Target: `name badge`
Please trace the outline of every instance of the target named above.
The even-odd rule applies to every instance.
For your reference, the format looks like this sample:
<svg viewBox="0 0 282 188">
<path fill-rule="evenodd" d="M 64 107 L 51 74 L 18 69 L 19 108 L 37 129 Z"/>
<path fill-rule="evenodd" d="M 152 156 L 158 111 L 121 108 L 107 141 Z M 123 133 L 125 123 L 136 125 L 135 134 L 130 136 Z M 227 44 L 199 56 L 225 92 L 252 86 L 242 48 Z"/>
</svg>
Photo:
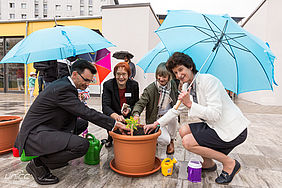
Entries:
<svg viewBox="0 0 282 188">
<path fill-rule="evenodd" d="M 125 97 L 131 97 L 132 96 L 131 93 L 125 93 Z"/>
</svg>

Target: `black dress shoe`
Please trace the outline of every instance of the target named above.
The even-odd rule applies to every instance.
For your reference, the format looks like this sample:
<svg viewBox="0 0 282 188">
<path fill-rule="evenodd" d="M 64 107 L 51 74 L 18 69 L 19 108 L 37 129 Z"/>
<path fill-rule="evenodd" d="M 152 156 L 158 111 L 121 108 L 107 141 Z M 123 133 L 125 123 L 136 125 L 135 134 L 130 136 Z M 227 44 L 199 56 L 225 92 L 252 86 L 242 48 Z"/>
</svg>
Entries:
<svg viewBox="0 0 282 188">
<path fill-rule="evenodd" d="M 55 184 L 59 182 L 59 181 L 58 177 L 54 176 L 49 170 L 47 166 L 36 166 L 34 160 L 31 160 L 26 167 L 27 172 L 32 175 L 34 179 L 38 184 L 45 185 Z"/>
<path fill-rule="evenodd" d="M 109 138 L 108 136 L 108 139 L 103 139 L 106 141 L 102 141 L 105 143 L 105 147 L 108 148 L 112 147 L 113 143 L 113 141 L 112 137 Z"/>
<path fill-rule="evenodd" d="M 112 141 L 107 140 L 106 144 L 105 142 L 105 147 L 108 147 L 106 148 L 112 147 L 113 143 L 112 145 Z"/>
<path fill-rule="evenodd" d="M 212 172 L 217 170 L 217 166 L 215 163 L 214 166 L 207 168 L 202 168 L 202 172 Z"/>
<path fill-rule="evenodd" d="M 221 184 L 226 184 L 230 183 L 235 175 L 240 171 L 241 167 L 240 163 L 236 160 L 235 161 L 235 166 L 231 174 L 230 175 L 226 172 L 223 169 L 222 172 L 219 177 L 218 176 L 215 180 L 216 183 Z"/>
</svg>

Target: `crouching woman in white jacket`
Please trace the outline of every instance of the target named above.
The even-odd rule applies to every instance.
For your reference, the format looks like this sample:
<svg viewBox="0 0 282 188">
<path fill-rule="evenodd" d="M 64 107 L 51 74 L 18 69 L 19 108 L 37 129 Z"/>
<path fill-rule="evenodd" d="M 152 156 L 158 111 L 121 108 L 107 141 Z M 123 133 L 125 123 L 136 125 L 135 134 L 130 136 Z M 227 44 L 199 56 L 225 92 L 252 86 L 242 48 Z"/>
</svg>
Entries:
<svg viewBox="0 0 282 188">
<path fill-rule="evenodd" d="M 228 154 L 238 145 L 244 142 L 247 136 L 247 127 L 249 123 L 240 110 L 231 100 L 221 82 L 215 77 L 209 74 L 199 74 L 192 59 L 184 53 L 176 52 L 168 59 L 166 65 L 167 69 L 174 74 L 177 79 L 184 83 L 183 87 L 186 87 L 191 83 L 197 73 L 198 74 L 191 88 L 187 92 L 186 88 L 181 93 L 178 98 L 182 103 L 178 109 L 172 108 L 162 117 L 152 124 L 146 125 L 144 126 L 145 132 L 149 132 L 158 126 L 164 125 L 171 119 L 178 116 L 185 108 L 188 108 L 188 117 L 196 117 L 202 120 L 200 123 L 194 123 L 182 126 L 179 131 L 184 148 L 191 152 L 199 155 L 203 158 L 202 171 L 215 171 L 217 167 L 213 160 L 214 159 L 222 163 L 223 167 L 222 173 L 215 179 L 216 183 L 223 184 L 227 184 L 231 182 L 233 178 L 239 171 L 241 166 L 239 162 L 229 157 Z"/>
</svg>

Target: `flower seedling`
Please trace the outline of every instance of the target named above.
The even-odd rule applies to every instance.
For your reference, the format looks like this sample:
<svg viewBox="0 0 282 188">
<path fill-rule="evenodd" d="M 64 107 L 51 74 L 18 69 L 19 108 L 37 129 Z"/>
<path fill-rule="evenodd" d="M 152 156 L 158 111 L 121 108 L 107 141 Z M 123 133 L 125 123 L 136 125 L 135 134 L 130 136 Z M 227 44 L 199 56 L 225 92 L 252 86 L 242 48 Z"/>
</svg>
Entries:
<svg viewBox="0 0 282 188">
<path fill-rule="evenodd" d="M 133 136 L 133 129 L 137 130 L 137 126 L 141 125 L 138 123 L 138 119 L 135 120 L 132 115 L 130 118 L 125 119 L 125 120 L 127 124 L 126 128 L 130 128 L 131 130 L 131 136 Z"/>
</svg>

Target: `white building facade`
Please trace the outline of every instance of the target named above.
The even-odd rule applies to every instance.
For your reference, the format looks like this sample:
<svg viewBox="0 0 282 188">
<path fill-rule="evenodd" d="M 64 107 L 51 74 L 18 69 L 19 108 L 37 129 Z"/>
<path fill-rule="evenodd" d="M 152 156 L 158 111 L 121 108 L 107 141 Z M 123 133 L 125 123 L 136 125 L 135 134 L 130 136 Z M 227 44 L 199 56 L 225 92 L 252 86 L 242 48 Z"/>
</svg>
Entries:
<svg viewBox="0 0 282 188">
<path fill-rule="evenodd" d="M 3 20 L 25 19 L 44 18 L 65 17 L 84 16 L 101 15 L 101 6 L 106 5 L 115 5 L 119 1 L 111 0 L 0 0 L 0 15 L 1 13 L 0 19 Z"/>
<path fill-rule="evenodd" d="M 136 65 L 144 55 L 158 44 L 160 40 L 154 31 L 160 26 L 159 20 L 155 14 L 149 3 L 142 3 L 138 4 L 133 4 L 110 6 L 102 6 L 102 29 L 104 37 L 117 46 L 108 48 L 112 54 L 117 51 L 123 50 L 128 51 L 134 55 L 134 57 L 132 60 L 136 67 L 136 75 L 134 79 L 139 83 L 139 90 L 140 94 L 142 93 L 144 88 L 148 86 L 151 82 L 155 81 L 155 73 L 148 73 L 144 74 L 144 71 L 140 67 Z M 123 61 L 112 58 L 112 70 L 117 63 Z M 108 75 L 104 81 L 114 77 L 113 72 Z"/>
<path fill-rule="evenodd" d="M 281 52 L 282 44 L 282 39 L 281 35 L 282 31 L 282 26 L 280 23 L 282 18 L 282 14 L 280 13 L 282 5 L 282 0 L 264 0 L 254 13 L 247 19 L 243 25 L 243 28 L 247 30 L 264 41 L 269 43 L 270 47 L 272 51 L 276 57 L 274 64 L 274 78 L 278 85 L 279 86 L 273 85 L 273 91 L 257 91 L 240 94 L 239 97 L 259 104 L 265 105 L 269 105 L 282 106 L 282 63 L 281 65 L 282 57 L 282 50 Z"/>
</svg>

